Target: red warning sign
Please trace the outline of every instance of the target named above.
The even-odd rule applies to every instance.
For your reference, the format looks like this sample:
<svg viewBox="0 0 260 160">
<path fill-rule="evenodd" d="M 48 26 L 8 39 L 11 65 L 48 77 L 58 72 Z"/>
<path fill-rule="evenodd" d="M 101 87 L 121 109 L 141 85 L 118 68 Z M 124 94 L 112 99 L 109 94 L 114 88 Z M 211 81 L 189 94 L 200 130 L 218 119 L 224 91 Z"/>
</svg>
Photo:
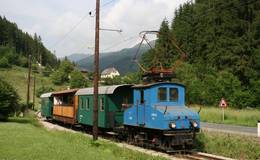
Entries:
<svg viewBox="0 0 260 160">
<path fill-rule="evenodd" d="M 227 108 L 227 103 L 225 99 L 223 98 L 221 98 L 219 105 L 221 108 Z"/>
</svg>

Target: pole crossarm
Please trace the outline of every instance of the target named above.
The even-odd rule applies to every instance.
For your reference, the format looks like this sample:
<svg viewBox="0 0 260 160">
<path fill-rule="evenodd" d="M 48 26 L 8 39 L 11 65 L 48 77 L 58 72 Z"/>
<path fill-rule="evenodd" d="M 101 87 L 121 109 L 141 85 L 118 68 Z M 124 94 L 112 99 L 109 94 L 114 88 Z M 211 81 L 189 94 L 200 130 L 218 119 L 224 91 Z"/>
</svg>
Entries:
<svg viewBox="0 0 260 160">
<path fill-rule="evenodd" d="M 103 28 L 98 29 L 103 31 L 107 31 L 120 32 L 118 33 L 124 32 L 120 29 L 111 29 Z"/>
</svg>

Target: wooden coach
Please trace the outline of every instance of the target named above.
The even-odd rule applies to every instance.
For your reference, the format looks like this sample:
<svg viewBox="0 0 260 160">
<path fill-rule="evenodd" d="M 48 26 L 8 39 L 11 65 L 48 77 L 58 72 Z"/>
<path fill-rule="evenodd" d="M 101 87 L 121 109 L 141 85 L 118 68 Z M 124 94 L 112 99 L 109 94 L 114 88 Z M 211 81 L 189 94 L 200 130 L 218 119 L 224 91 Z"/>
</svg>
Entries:
<svg viewBox="0 0 260 160">
<path fill-rule="evenodd" d="M 78 106 L 78 100 L 76 95 L 75 97 L 75 93 L 76 93 L 78 89 L 69 89 L 71 90 L 66 90 L 52 93 L 53 99 L 53 119 L 69 124 L 73 124 L 77 123 L 77 119 L 76 118 Z"/>
</svg>

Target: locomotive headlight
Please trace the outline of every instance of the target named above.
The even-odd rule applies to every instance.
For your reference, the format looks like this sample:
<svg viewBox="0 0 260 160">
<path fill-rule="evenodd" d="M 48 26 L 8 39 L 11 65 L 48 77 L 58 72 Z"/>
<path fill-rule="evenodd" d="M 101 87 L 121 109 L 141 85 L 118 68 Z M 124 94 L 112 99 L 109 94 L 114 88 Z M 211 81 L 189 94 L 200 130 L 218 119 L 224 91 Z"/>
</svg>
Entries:
<svg viewBox="0 0 260 160">
<path fill-rule="evenodd" d="M 195 127 L 195 129 L 198 125 L 194 120 L 192 123 L 193 127 Z"/>
<path fill-rule="evenodd" d="M 175 127 L 176 129 L 176 124 L 173 122 L 170 123 L 170 128 L 174 129 Z"/>
</svg>

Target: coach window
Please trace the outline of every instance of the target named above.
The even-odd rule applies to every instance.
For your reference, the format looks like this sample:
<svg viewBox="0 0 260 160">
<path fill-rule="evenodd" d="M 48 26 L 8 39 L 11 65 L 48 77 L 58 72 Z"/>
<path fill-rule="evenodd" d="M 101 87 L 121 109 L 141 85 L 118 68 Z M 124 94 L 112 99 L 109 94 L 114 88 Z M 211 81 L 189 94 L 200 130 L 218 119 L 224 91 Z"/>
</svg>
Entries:
<svg viewBox="0 0 260 160">
<path fill-rule="evenodd" d="M 89 99 L 90 98 L 86 98 L 86 110 L 90 110 Z"/>
<path fill-rule="evenodd" d="M 170 88 L 169 97 L 170 97 L 170 101 L 178 101 L 178 89 L 176 88 Z"/>
<path fill-rule="evenodd" d="M 158 89 L 158 101 L 166 101 L 167 99 L 167 88 L 163 87 L 162 87 Z"/>
<path fill-rule="evenodd" d="M 80 109 L 83 109 L 83 101 L 81 97 L 79 100 Z"/>
<path fill-rule="evenodd" d="M 104 98 L 102 98 L 104 97 L 100 98 L 100 111 L 104 111 Z"/>
</svg>

